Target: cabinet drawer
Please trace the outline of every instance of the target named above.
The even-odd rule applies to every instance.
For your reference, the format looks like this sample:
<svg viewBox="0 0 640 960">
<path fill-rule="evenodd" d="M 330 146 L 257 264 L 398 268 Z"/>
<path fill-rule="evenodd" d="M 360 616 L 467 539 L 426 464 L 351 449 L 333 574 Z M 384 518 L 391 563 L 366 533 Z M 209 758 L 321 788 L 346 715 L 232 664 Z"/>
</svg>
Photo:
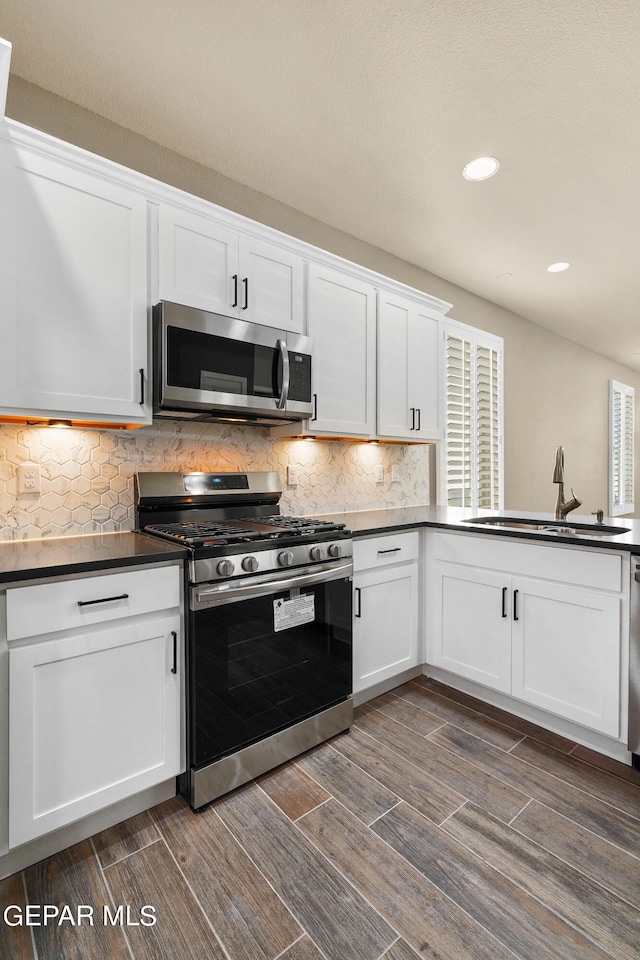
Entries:
<svg viewBox="0 0 640 960">
<path fill-rule="evenodd" d="M 180 576 L 178 566 L 139 570 L 128 570 L 116 573 L 8 589 L 6 595 L 7 621 L 7 637 L 9 641 L 92 625 L 177 607 L 180 601 Z"/>
<path fill-rule="evenodd" d="M 433 559 L 485 568 L 503 572 L 615 592 L 622 591 L 622 556 L 603 551 L 599 552 L 583 550 L 557 545 L 546 545 L 538 542 L 507 540 L 501 537 L 486 535 L 432 533 L 429 538 L 430 552 Z"/>
<path fill-rule="evenodd" d="M 358 571 L 417 559 L 419 554 L 419 531 L 410 531 L 402 533 L 397 533 L 371 538 L 355 539 L 353 547 L 354 563 L 354 569 Z"/>
</svg>

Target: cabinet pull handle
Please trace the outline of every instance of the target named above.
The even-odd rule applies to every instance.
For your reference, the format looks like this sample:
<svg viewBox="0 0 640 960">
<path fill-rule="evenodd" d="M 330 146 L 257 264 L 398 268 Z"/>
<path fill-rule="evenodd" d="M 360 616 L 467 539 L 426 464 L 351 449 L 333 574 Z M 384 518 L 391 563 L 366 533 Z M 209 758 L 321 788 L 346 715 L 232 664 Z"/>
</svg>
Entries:
<svg viewBox="0 0 640 960">
<path fill-rule="evenodd" d="M 506 601 L 508 588 L 503 586 L 502 591 L 502 618 L 507 618 Z"/>
<path fill-rule="evenodd" d="M 177 674 L 177 634 L 174 630 L 171 633 L 173 640 L 173 665 L 170 671 L 174 674 Z"/>
<path fill-rule="evenodd" d="M 513 621 L 519 621 L 517 599 L 519 590 L 514 590 L 513 601 Z"/>
<path fill-rule="evenodd" d="M 415 408 L 410 408 L 411 418 L 411 425 L 410 429 L 411 431 L 415 430 Z"/>
<path fill-rule="evenodd" d="M 244 287 L 244 305 L 241 309 L 246 310 L 248 307 L 249 300 L 248 295 L 248 278 L 246 277 L 242 280 Z"/>
<path fill-rule="evenodd" d="M 79 607 L 104 603 L 126 599 L 130 598 L 128 593 L 126 593 L 116 596 L 109 597 L 88 601 L 78 601 L 77 603 Z"/>
<path fill-rule="evenodd" d="M 140 400 L 139 402 L 141 406 L 144 406 L 145 400 L 145 375 L 144 368 L 139 368 L 140 382 Z"/>
<path fill-rule="evenodd" d="M 234 300 L 231 306 L 236 308 L 238 305 L 238 274 L 234 274 L 232 278 L 234 282 Z"/>
<path fill-rule="evenodd" d="M 356 618 L 361 618 L 361 588 L 355 587 L 355 591 L 357 602 L 357 609 L 355 615 Z"/>
<path fill-rule="evenodd" d="M 317 420 L 317 416 L 318 402 L 317 393 L 313 393 L 313 415 L 311 419 L 312 421 L 316 421 Z"/>
<path fill-rule="evenodd" d="M 421 426 L 421 412 L 420 408 L 416 408 L 417 416 L 417 423 L 416 430 L 420 432 Z"/>
<path fill-rule="evenodd" d="M 379 555 L 385 554 L 389 554 L 397 552 L 401 552 L 402 548 L 398 547 L 394 547 L 396 548 L 391 548 L 383 550 L 379 550 L 377 551 Z"/>
</svg>

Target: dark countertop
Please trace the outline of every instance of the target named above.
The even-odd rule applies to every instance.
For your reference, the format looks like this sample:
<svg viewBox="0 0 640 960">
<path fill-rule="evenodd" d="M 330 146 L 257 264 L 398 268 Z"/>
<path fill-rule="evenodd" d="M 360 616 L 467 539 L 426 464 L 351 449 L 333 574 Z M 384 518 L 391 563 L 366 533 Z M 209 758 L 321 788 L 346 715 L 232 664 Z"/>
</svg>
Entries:
<svg viewBox="0 0 640 960">
<path fill-rule="evenodd" d="M 503 511 L 480 510 L 476 513 L 468 509 L 432 506 L 402 508 L 335 513 L 321 517 L 345 523 L 356 538 L 420 527 L 435 528 L 505 537 L 575 545 L 580 546 L 640 553 L 640 521 L 626 518 L 604 518 L 604 525 L 628 528 L 628 532 L 604 536 L 588 530 L 571 534 L 540 530 L 491 526 L 486 524 L 472 524 L 467 521 L 477 516 L 488 516 L 496 518 L 521 518 L 535 525 L 553 521 L 553 514 L 517 510 Z M 585 524 L 597 531 L 594 517 L 570 514 L 563 523 L 564 528 L 571 528 L 572 523 Z"/>
<path fill-rule="evenodd" d="M 184 559 L 188 554 L 182 547 L 143 534 L 130 532 L 0 542 L 0 584 L 29 579 L 60 576 L 147 563 Z"/>
<path fill-rule="evenodd" d="M 136 532 L 127 532 L 0 542 L 0 584 L 22 580 L 62 576 L 111 568 L 187 558 L 187 551 L 178 545 Z M 640 522 L 624 518 L 604 518 L 606 525 L 628 527 L 628 532 L 610 536 L 595 535 L 589 531 L 571 534 L 466 523 L 474 514 L 471 510 L 436 506 L 413 507 L 356 511 L 323 515 L 322 518 L 345 523 L 356 538 L 423 527 L 571 545 L 640 553 Z M 554 518 L 552 514 L 517 511 L 484 511 L 480 515 L 498 518 L 519 517 L 541 525 Z M 565 525 L 570 528 L 572 523 L 583 523 L 597 529 L 593 516 L 569 515 Z"/>
</svg>

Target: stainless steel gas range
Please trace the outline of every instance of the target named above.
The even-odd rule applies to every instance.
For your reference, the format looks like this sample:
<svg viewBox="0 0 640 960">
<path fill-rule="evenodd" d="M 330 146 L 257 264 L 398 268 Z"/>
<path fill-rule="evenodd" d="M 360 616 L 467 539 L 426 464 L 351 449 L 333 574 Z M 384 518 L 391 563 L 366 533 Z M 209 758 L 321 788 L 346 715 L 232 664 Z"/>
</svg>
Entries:
<svg viewBox="0 0 640 960">
<path fill-rule="evenodd" d="M 194 810 L 219 796 L 349 727 L 352 720 L 352 539 L 344 524 L 312 519 L 284 516 L 279 513 L 280 479 L 276 472 L 218 473 L 139 473 L 137 477 L 137 511 L 139 528 L 146 533 L 181 543 L 189 550 L 187 589 L 187 770 L 179 786 Z"/>
</svg>

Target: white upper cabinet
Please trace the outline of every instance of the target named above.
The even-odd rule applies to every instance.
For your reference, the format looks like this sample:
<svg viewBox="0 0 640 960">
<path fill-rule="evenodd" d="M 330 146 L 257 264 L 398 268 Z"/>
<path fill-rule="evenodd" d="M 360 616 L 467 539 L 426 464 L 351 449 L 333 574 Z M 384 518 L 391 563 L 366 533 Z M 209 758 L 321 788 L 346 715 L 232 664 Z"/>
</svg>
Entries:
<svg viewBox="0 0 640 960">
<path fill-rule="evenodd" d="M 265 325 L 301 333 L 304 325 L 304 261 L 300 255 L 275 242 L 237 232 L 215 219 L 168 204 L 161 204 L 159 210 L 159 271 L 158 284 L 159 298 L 197 308 Z"/>
<path fill-rule="evenodd" d="M 375 433 L 375 335 L 376 299 L 374 286 L 340 271 L 310 263 L 308 297 L 308 335 L 313 338 L 313 366 L 312 370 L 315 416 L 306 423 L 311 434 L 325 433 L 359 437 L 373 437 Z"/>
<path fill-rule="evenodd" d="M 431 314 L 417 301 L 381 290 L 378 295 L 378 351 L 377 432 L 380 437 L 421 441 L 442 439 L 443 431 L 441 408 L 439 319 Z"/>
<path fill-rule="evenodd" d="M 145 196 L 106 177 L 102 168 L 93 170 L 90 154 L 83 154 L 77 165 L 54 140 L 51 153 L 25 145 L 6 130 L 0 142 L 0 339 L 0 415 L 41 417 L 141 424 L 151 422 L 148 385 L 147 344 L 147 219 Z"/>
</svg>

